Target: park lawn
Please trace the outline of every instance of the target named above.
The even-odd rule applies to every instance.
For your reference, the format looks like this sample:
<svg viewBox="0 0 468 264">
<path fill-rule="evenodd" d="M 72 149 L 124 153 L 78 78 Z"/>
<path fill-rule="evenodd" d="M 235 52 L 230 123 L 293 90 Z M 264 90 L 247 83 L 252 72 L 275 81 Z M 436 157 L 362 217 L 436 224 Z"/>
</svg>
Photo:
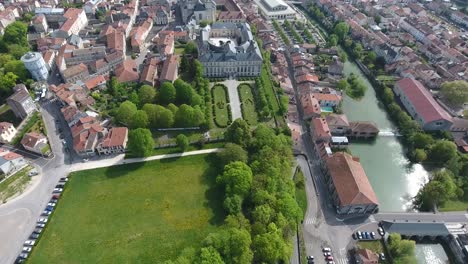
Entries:
<svg viewBox="0 0 468 264">
<path fill-rule="evenodd" d="M 450 200 L 446 202 L 445 203 L 441 208 L 440 206 L 439 211 L 445 212 L 450 211 L 464 211 L 468 210 L 468 202 L 466 201 L 454 200 Z"/>
<path fill-rule="evenodd" d="M 218 231 L 224 218 L 222 203 L 223 192 L 215 185 L 215 178 L 218 173 L 214 154 L 193 156 L 117 166 L 73 173 L 52 217 L 38 244 L 33 251 L 28 263 L 162 263 L 167 260 L 176 258 L 185 247 L 198 247 L 207 234 Z"/>
<path fill-rule="evenodd" d="M 243 84 L 239 85 L 238 90 L 240 97 L 241 102 L 243 119 L 250 125 L 253 126 L 257 124 L 258 122 L 258 116 L 256 110 L 251 86 L 247 84 Z"/>
<path fill-rule="evenodd" d="M 212 94 L 214 102 L 213 106 L 214 108 L 214 114 L 215 124 L 219 127 L 227 127 L 229 122 L 229 114 L 226 90 L 223 86 L 219 85 L 215 85 L 212 89 Z"/>
</svg>

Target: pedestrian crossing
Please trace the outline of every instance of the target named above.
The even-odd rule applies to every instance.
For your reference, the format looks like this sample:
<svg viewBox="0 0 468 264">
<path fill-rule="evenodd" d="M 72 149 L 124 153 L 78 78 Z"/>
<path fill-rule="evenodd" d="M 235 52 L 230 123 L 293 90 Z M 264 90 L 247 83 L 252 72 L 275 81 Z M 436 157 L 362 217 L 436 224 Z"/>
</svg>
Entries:
<svg viewBox="0 0 468 264">
<path fill-rule="evenodd" d="M 346 264 L 351 263 L 346 259 L 348 258 L 334 258 L 334 260 L 335 264 Z"/>
<path fill-rule="evenodd" d="M 315 224 L 317 219 L 315 218 L 317 217 L 313 217 L 311 218 L 306 218 L 304 222 L 305 225 L 311 225 Z"/>
</svg>

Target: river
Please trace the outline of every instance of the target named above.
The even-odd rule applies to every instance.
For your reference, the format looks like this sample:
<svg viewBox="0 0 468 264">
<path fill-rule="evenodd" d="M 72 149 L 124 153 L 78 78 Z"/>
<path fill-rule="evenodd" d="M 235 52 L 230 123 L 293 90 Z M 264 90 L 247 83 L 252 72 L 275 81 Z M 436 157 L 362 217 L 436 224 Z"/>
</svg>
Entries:
<svg viewBox="0 0 468 264">
<path fill-rule="evenodd" d="M 405 156 L 403 147 L 396 137 L 390 136 L 378 136 L 375 140 L 361 143 L 355 142 L 351 142 L 349 149 L 351 150 L 352 154 L 359 157 L 362 165 L 376 194 L 380 204 L 380 211 L 405 211 L 411 209 L 411 198 L 415 196 L 420 188 L 428 179 L 428 172 L 419 164 L 411 164 Z M 359 100 L 354 100 L 349 97 L 345 96 L 343 103 L 343 110 L 349 121 L 372 121 L 376 123 L 380 131 L 392 131 L 395 127 L 388 118 L 385 110 L 379 104 L 374 90 L 371 85 L 355 64 L 346 61 L 344 69 L 346 75 L 353 73 L 361 77 L 367 87 L 366 95 Z"/>
<path fill-rule="evenodd" d="M 416 244 L 416 247 L 415 252 L 417 260 L 419 264 L 445 264 L 450 263 L 449 259 L 442 246 L 443 245 L 437 244 Z"/>
</svg>

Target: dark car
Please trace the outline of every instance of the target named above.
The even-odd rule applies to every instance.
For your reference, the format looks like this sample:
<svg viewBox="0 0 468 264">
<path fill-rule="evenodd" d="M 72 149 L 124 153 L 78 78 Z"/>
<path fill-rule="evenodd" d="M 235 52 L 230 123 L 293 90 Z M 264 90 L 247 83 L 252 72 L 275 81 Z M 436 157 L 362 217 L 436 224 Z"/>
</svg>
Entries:
<svg viewBox="0 0 468 264">
<path fill-rule="evenodd" d="M 15 264 L 24 263 L 25 261 L 25 259 L 21 257 L 17 257 L 16 261 L 15 259 Z"/>
<path fill-rule="evenodd" d="M 59 184 L 54 187 L 56 188 L 64 188 L 64 185 L 63 184 Z"/>
<path fill-rule="evenodd" d="M 33 233 L 30 235 L 30 239 L 38 239 L 40 235 L 37 233 Z"/>
<path fill-rule="evenodd" d="M 55 194 L 52 196 L 52 200 L 53 198 L 56 202 L 60 197 L 60 194 Z"/>
<path fill-rule="evenodd" d="M 48 206 L 44 209 L 48 211 L 53 211 L 54 209 L 54 207 L 52 206 Z"/>
<path fill-rule="evenodd" d="M 41 228 L 36 228 L 33 232 L 37 234 L 39 234 L 44 230 Z"/>
<path fill-rule="evenodd" d="M 307 263 L 310 264 L 314 264 L 314 257 L 312 256 L 307 256 Z"/>
</svg>

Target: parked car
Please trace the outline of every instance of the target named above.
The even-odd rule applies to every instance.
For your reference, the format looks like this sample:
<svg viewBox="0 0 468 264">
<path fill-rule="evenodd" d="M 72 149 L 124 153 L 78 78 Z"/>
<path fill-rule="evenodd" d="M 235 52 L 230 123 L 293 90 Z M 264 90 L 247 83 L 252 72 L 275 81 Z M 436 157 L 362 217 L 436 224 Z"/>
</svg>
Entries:
<svg viewBox="0 0 468 264">
<path fill-rule="evenodd" d="M 321 250 L 324 252 L 331 252 L 331 249 L 327 247 L 326 247 Z"/>
<path fill-rule="evenodd" d="M 27 247 L 23 247 L 22 251 L 25 252 L 31 252 L 32 248 L 33 247 L 25 246 Z"/>
<path fill-rule="evenodd" d="M 58 184 L 54 187 L 56 188 L 63 189 L 65 186 L 62 184 Z"/>
<path fill-rule="evenodd" d="M 68 181 L 68 177 L 63 177 L 59 179 L 61 180 L 59 181 L 66 182 Z"/>
<path fill-rule="evenodd" d="M 372 239 L 374 239 L 376 235 L 376 233 L 375 232 L 371 232 L 370 235 Z"/>
<path fill-rule="evenodd" d="M 18 255 L 20 256 L 18 257 L 25 259 L 27 259 L 29 255 L 29 253 L 22 253 Z"/>
<path fill-rule="evenodd" d="M 56 193 L 61 193 L 63 190 L 63 188 L 54 188 L 53 192 Z"/>
<path fill-rule="evenodd" d="M 380 260 L 385 261 L 386 259 L 385 254 L 383 253 L 381 253 L 379 254 Z"/>
<path fill-rule="evenodd" d="M 37 225 L 36 223 L 36 228 L 44 228 L 45 226 L 45 224 L 43 223 L 38 223 Z"/>
<path fill-rule="evenodd" d="M 60 194 L 55 194 L 52 196 L 52 200 L 55 200 L 56 203 L 60 197 Z"/>
<path fill-rule="evenodd" d="M 364 237 L 365 239 L 369 239 L 370 237 L 369 232 L 364 232 Z"/>
<path fill-rule="evenodd" d="M 34 176 L 38 175 L 38 172 L 34 170 L 33 170 L 29 172 L 28 175 L 29 176 L 31 177 Z"/>
<path fill-rule="evenodd" d="M 56 205 L 56 203 L 51 201 L 52 202 L 50 202 L 46 205 L 49 207 L 55 207 Z"/>
<path fill-rule="evenodd" d="M 314 264 L 314 257 L 312 256 L 307 256 L 307 264 Z"/>
<path fill-rule="evenodd" d="M 45 210 L 50 211 L 52 212 L 54 209 L 54 207 L 52 206 L 47 206 L 45 209 Z"/>
<path fill-rule="evenodd" d="M 43 224 L 47 223 L 48 219 L 46 218 L 39 218 L 37 222 L 38 223 L 45 223 Z"/>
<path fill-rule="evenodd" d="M 25 259 L 20 257 L 21 256 L 18 256 L 15 261 L 14 263 L 17 264 L 24 263 L 25 261 Z"/>
<path fill-rule="evenodd" d="M 381 227 L 378 228 L 378 233 L 382 236 L 386 235 L 385 234 L 385 232 L 383 228 Z"/>
<path fill-rule="evenodd" d="M 43 228 L 36 228 L 33 232 L 37 234 L 40 234 L 43 230 Z"/>
<path fill-rule="evenodd" d="M 363 237 L 363 235 L 361 231 L 357 231 L 356 234 L 356 235 L 358 239 L 362 239 Z"/>
<path fill-rule="evenodd" d="M 44 210 L 41 215 L 45 216 L 49 216 L 52 212 L 47 210 Z"/>
<path fill-rule="evenodd" d="M 327 256 L 331 256 L 331 253 L 329 252 L 324 252 L 324 256 L 327 257 Z"/>
<path fill-rule="evenodd" d="M 35 240 L 26 240 L 24 243 L 25 246 L 31 246 L 35 245 Z"/>
<path fill-rule="evenodd" d="M 41 234 L 33 233 L 30 235 L 30 239 L 38 239 L 40 235 Z"/>
<path fill-rule="evenodd" d="M 333 261 L 333 257 L 331 256 L 327 256 L 325 259 L 328 261 Z"/>
</svg>

